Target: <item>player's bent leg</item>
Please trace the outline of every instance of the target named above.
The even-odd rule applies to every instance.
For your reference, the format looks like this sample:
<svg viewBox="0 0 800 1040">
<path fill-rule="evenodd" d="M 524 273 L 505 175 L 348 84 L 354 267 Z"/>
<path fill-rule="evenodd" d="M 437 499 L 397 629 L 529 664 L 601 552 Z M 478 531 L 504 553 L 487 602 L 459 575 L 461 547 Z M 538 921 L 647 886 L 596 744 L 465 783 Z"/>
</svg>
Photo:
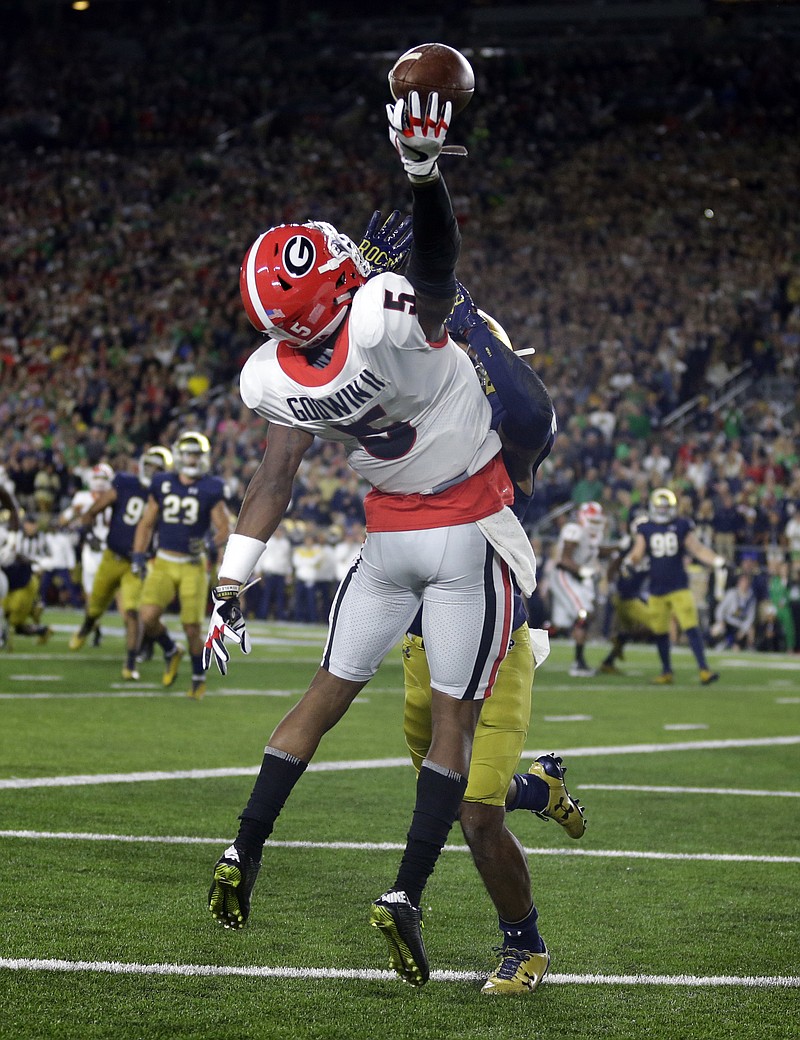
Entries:
<svg viewBox="0 0 800 1040">
<path fill-rule="evenodd" d="M 515 995 L 534 992 L 549 967 L 549 954 L 537 926 L 538 914 L 533 904 L 527 860 L 521 845 L 505 824 L 504 807 L 464 801 L 460 815 L 461 827 L 485 886 L 496 908 L 503 940 L 497 951 L 499 959 L 497 967 L 488 977 L 481 992 L 487 995 Z"/>
<path fill-rule="evenodd" d="M 367 680 L 353 681 L 335 675 L 320 666 L 304 696 L 283 718 L 270 736 L 269 746 L 308 762 L 316 751 L 322 736 L 342 718 L 357 695 L 366 685 Z"/>
<path fill-rule="evenodd" d="M 300 778 L 322 737 L 342 716 L 365 683 L 352 683 L 319 669 L 308 691 L 277 726 L 271 737 L 249 800 L 240 816 L 241 823 L 237 837 L 215 864 L 208 899 L 209 910 L 220 923 L 229 928 L 242 928 L 249 916 L 251 894 L 260 866 L 263 847 L 289 795 Z"/>
<path fill-rule="evenodd" d="M 507 921 L 519 921 L 528 914 L 531 906 L 531 883 L 527 861 L 520 842 L 505 824 L 505 807 L 465 801 L 461 805 L 459 816 L 460 825 L 476 867 L 500 918 Z"/>
</svg>

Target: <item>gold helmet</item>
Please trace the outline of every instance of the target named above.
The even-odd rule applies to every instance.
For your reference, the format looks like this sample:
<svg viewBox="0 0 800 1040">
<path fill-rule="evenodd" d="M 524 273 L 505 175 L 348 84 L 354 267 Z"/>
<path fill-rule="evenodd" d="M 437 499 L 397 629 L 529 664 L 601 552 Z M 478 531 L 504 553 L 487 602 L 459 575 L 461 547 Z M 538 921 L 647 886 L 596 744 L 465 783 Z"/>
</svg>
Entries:
<svg viewBox="0 0 800 1040">
<path fill-rule="evenodd" d="M 209 439 L 202 433 L 195 431 L 188 431 L 181 434 L 172 447 L 175 467 L 179 473 L 191 478 L 195 478 L 207 473 L 210 467 L 210 459 L 211 451 Z"/>
<path fill-rule="evenodd" d="M 676 517 L 678 504 L 676 495 L 670 488 L 655 488 L 651 493 L 649 499 L 649 514 L 651 519 L 656 522 L 668 522 Z"/>
<path fill-rule="evenodd" d="M 138 463 L 139 479 L 143 486 L 148 487 L 157 472 L 167 472 L 173 469 L 173 455 L 169 449 L 160 445 L 156 445 L 147 449 L 140 458 Z"/>
</svg>

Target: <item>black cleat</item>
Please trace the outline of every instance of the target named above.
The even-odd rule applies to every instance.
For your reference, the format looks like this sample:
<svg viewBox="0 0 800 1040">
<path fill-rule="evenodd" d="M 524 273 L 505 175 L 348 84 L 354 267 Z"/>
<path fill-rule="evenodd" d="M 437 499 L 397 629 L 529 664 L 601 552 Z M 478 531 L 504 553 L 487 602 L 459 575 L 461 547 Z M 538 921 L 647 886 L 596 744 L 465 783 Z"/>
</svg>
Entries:
<svg viewBox="0 0 800 1040">
<path fill-rule="evenodd" d="M 255 884 L 262 862 L 241 853 L 233 843 L 225 851 L 215 865 L 212 882 L 208 898 L 208 908 L 216 920 L 227 929 L 243 929 L 249 916 L 252 890 Z"/>
<path fill-rule="evenodd" d="M 405 892 L 389 891 L 373 902 L 370 914 L 370 924 L 382 932 L 388 944 L 390 966 L 403 980 L 416 987 L 424 985 L 428 980 L 430 974 L 428 960 L 421 932 L 422 926 L 422 915 L 420 909 L 411 904 Z"/>
</svg>

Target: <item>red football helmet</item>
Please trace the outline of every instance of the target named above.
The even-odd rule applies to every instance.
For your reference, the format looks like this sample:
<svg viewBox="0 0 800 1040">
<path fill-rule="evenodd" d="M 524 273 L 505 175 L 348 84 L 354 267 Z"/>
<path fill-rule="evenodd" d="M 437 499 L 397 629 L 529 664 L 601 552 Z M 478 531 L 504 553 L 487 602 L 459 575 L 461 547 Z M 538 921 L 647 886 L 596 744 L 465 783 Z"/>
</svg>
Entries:
<svg viewBox="0 0 800 1040">
<path fill-rule="evenodd" d="M 104 492 L 110 490 L 115 473 L 111 466 L 105 463 L 99 463 L 90 469 L 87 479 L 89 489 L 94 492 Z"/>
<path fill-rule="evenodd" d="M 591 530 L 603 530 L 605 523 L 605 517 L 601 504 L 595 501 L 590 501 L 581 504 L 578 510 L 578 520 L 580 524 L 587 527 Z"/>
<path fill-rule="evenodd" d="M 326 222 L 313 221 L 303 224 L 286 224 L 273 227 L 258 237 L 245 256 L 240 273 L 240 291 L 248 318 L 259 331 L 299 349 L 309 349 L 331 335 L 341 322 L 356 290 L 366 281 L 371 269 L 353 241 Z"/>
</svg>

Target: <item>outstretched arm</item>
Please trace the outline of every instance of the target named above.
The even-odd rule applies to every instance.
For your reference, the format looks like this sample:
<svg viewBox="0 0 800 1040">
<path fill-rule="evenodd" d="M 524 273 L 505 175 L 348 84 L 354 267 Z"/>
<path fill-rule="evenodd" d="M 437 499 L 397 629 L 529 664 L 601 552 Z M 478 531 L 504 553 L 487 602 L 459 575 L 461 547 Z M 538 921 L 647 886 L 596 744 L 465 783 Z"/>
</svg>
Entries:
<svg viewBox="0 0 800 1040">
<path fill-rule="evenodd" d="M 416 303 L 418 319 L 428 339 L 435 342 L 444 335 L 444 322 L 453 307 L 456 292 L 455 267 L 460 252 L 461 236 L 444 179 L 439 174 L 433 182 L 416 185 L 412 182 L 413 203 L 412 212 L 414 235 L 407 275 L 416 292 Z"/>
<path fill-rule="evenodd" d="M 444 333 L 443 324 L 453 305 L 455 297 L 455 268 L 460 250 L 461 237 L 448 191 L 437 164 L 444 143 L 452 112 L 450 101 L 440 106 L 436 91 L 430 94 L 423 114 L 419 94 L 413 90 L 406 101 L 401 98 L 393 105 L 387 105 L 390 140 L 398 152 L 411 184 L 413 200 L 412 211 L 413 241 L 407 276 L 416 291 L 417 317 L 426 336 L 430 341 L 440 340 Z"/>
<path fill-rule="evenodd" d="M 694 532 L 690 531 L 685 540 L 685 548 L 694 558 L 710 567 L 716 569 L 720 569 L 726 566 L 726 562 L 725 558 L 719 555 L 702 543 Z"/>
</svg>

